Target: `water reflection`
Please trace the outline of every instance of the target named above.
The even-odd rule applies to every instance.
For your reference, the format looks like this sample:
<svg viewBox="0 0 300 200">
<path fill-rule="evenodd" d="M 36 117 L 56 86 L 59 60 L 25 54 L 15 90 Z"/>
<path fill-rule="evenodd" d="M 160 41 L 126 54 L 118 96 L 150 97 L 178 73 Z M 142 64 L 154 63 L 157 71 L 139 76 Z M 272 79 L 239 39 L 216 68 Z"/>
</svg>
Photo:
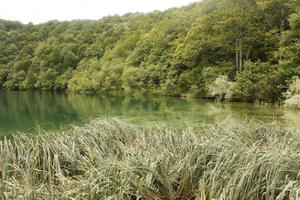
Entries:
<svg viewBox="0 0 300 200">
<path fill-rule="evenodd" d="M 64 127 L 71 123 L 83 123 L 98 117 L 106 118 L 117 117 L 129 122 L 141 124 L 146 126 L 185 123 L 204 123 L 209 124 L 221 121 L 227 117 L 234 118 L 238 120 L 253 119 L 265 122 L 271 122 L 275 120 L 284 125 L 289 126 L 299 126 L 300 118 L 300 113 L 296 111 L 270 106 L 262 106 L 253 104 L 241 103 L 226 103 L 220 104 L 209 101 L 197 99 L 186 99 L 159 97 L 133 97 L 125 96 L 113 97 L 78 94 L 73 94 L 67 95 L 63 93 L 39 92 L 12 92 L 0 91 L 0 134 L 9 134 L 16 131 L 33 131 L 37 125 L 45 129 L 55 129 Z"/>
</svg>

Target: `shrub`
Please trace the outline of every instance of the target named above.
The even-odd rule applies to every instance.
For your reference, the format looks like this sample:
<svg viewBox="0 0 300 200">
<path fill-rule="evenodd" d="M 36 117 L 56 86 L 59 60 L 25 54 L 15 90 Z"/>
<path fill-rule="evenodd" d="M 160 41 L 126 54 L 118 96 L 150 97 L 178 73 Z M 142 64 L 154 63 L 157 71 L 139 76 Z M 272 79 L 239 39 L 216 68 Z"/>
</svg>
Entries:
<svg viewBox="0 0 300 200">
<path fill-rule="evenodd" d="M 162 84 L 161 90 L 161 94 L 171 96 L 179 96 L 181 94 L 181 90 L 180 88 L 173 80 L 167 79 L 165 83 Z"/>
<path fill-rule="evenodd" d="M 229 99 L 232 97 L 232 93 L 235 86 L 235 83 L 228 80 L 227 76 L 221 75 L 209 86 L 209 94 L 218 99 L 216 100 L 220 100 Z"/>
<path fill-rule="evenodd" d="M 237 84 L 234 93 L 234 97 L 238 98 L 244 101 L 248 101 L 251 102 L 257 100 L 259 100 L 259 97 L 264 97 L 263 102 L 266 98 L 259 92 L 265 89 L 265 85 L 269 84 L 268 81 L 266 83 L 265 81 L 273 70 L 273 65 L 272 67 L 269 63 L 255 62 L 246 62 L 244 66 L 244 70 L 237 75 Z"/>
<path fill-rule="evenodd" d="M 286 97 L 285 104 L 288 107 L 300 109 L 300 79 L 298 78 L 297 78 L 293 80 L 289 86 L 288 90 L 287 91 L 284 95 Z"/>
</svg>

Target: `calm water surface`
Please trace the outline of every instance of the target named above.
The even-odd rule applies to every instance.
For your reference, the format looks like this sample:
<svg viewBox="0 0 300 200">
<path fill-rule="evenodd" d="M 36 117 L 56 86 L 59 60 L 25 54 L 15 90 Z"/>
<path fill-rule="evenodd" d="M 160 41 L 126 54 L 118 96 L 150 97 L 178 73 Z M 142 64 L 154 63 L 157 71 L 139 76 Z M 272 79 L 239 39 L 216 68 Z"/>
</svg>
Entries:
<svg viewBox="0 0 300 200">
<path fill-rule="evenodd" d="M 39 127 L 43 129 L 56 129 L 65 128 L 74 123 L 86 123 L 96 118 L 109 118 L 116 117 L 132 123 L 141 124 L 145 126 L 162 125 L 185 123 L 202 123 L 209 124 L 220 121 L 229 117 L 238 120 L 250 120 L 254 119 L 263 122 L 271 122 L 276 121 L 282 125 L 296 127 L 300 126 L 300 112 L 298 111 L 275 107 L 276 106 L 265 106 L 243 103 L 224 103 L 220 104 L 205 100 L 197 99 L 187 99 L 160 97 L 131 97 L 127 96 L 123 97 L 106 97 L 94 95 L 56 93 L 44 92 L 12 92 L 0 91 L 0 135 L 8 135 L 17 132 L 35 132 Z"/>
</svg>

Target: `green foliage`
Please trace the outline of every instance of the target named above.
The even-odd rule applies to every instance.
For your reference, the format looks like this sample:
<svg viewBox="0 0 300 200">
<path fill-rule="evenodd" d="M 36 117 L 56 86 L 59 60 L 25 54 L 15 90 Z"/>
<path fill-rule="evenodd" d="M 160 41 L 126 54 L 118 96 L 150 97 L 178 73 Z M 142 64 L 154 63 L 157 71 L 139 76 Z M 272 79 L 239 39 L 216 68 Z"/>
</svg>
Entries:
<svg viewBox="0 0 300 200">
<path fill-rule="evenodd" d="M 30 24 L 24 25 L 17 22 L 0 20 L 0 88 L 11 90 L 24 90 L 28 89 L 82 91 L 105 92 L 127 92 L 158 93 L 168 95 L 190 94 L 194 96 L 208 96 L 210 86 L 219 75 L 226 75 L 230 82 L 237 81 L 237 88 L 234 97 L 246 101 L 260 101 L 273 102 L 282 100 L 282 94 L 287 88 L 286 83 L 290 81 L 292 76 L 299 75 L 300 57 L 300 6 L 297 0 L 269 0 L 265 1 L 251 0 L 204 0 L 185 7 L 170 9 L 163 12 L 157 11 L 145 14 L 139 13 L 130 13 L 123 16 L 115 16 L 105 17 L 97 21 L 77 20 L 67 22 L 51 21 L 43 24 L 35 25 Z"/>
<path fill-rule="evenodd" d="M 136 68 L 138 67 L 130 67 L 126 68 L 122 75 L 123 86 L 126 92 L 130 93 L 135 92 L 143 92 L 141 93 L 155 92 L 157 88 L 160 84 L 161 72 L 160 66 L 152 65 L 149 66 Z"/>
<path fill-rule="evenodd" d="M 284 83 L 281 79 L 283 73 L 277 71 L 276 66 L 270 65 L 269 63 L 257 62 L 246 62 L 244 67 L 244 71 L 238 73 L 236 80 L 236 85 L 233 97 L 252 102 L 256 100 L 261 101 L 268 102 L 274 102 L 279 99 L 282 92 L 282 87 Z"/>
<path fill-rule="evenodd" d="M 100 65 L 99 61 L 95 58 L 91 58 L 93 59 L 84 59 L 79 63 L 77 68 L 74 72 L 74 75 L 69 75 L 71 73 L 71 69 L 67 74 L 64 75 L 69 76 L 70 79 L 65 79 L 67 80 L 66 85 L 68 85 L 68 90 L 73 91 L 91 91 L 95 90 L 100 87 L 100 81 L 97 80 L 97 76 L 96 72 L 100 69 Z"/>
</svg>

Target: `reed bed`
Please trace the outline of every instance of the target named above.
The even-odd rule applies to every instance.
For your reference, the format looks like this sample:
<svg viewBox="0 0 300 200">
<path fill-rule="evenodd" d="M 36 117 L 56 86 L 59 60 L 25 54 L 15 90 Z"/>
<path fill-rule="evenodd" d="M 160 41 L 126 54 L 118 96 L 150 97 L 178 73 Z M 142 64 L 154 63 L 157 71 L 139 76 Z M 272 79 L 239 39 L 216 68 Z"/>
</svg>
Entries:
<svg viewBox="0 0 300 200">
<path fill-rule="evenodd" d="M 23 134 L 18 134 L 0 141 L 0 199 L 23 199 L 33 200 L 42 199 L 115 200 L 249 200 L 271 200 L 300 199 L 300 131 L 281 127 L 274 124 L 242 123 L 229 120 L 207 128 L 192 126 L 160 128 L 144 128 L 122 122 L 118 120 L 96 120 L 89 124 L 81 127 L 75 126 L 67 131 L 45 133 L 34 136 Z"/>
</svg>

